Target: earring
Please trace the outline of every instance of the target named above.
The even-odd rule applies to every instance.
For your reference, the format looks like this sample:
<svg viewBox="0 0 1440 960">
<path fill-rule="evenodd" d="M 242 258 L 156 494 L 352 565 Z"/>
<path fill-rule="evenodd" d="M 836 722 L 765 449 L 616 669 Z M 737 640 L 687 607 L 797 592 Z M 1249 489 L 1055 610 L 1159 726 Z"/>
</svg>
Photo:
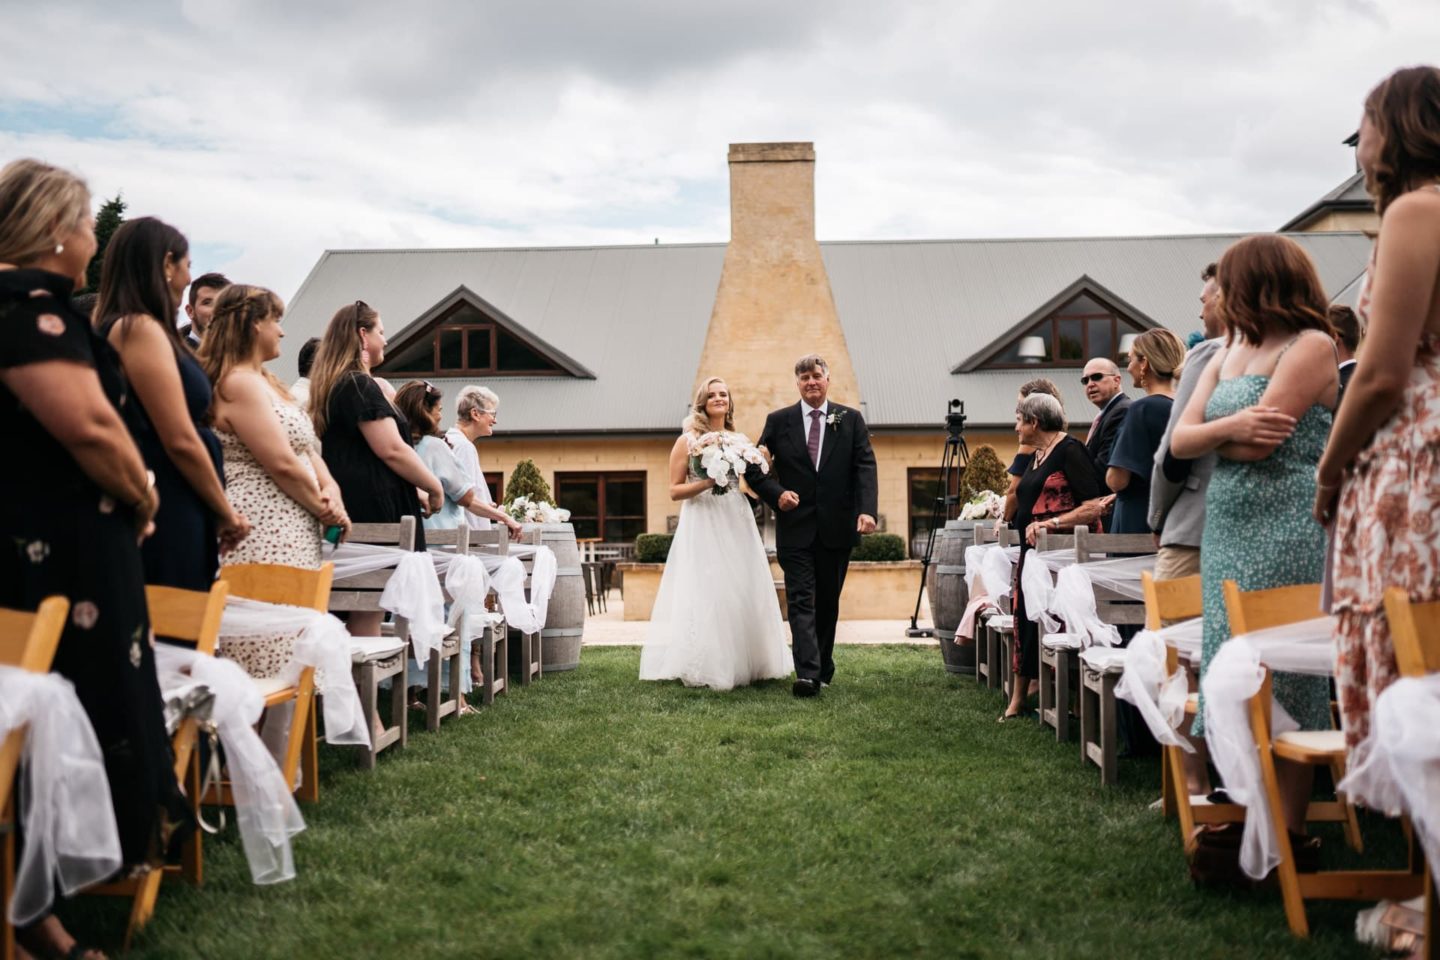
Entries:
<svg viewBox="0 0 1440 960">
<path fill-rule="evenodd" d="M 57 243 L 55 247 L 54 253 L 58 256 L 63 254 L 65 248 L 63 243 Z"/>
</svg>

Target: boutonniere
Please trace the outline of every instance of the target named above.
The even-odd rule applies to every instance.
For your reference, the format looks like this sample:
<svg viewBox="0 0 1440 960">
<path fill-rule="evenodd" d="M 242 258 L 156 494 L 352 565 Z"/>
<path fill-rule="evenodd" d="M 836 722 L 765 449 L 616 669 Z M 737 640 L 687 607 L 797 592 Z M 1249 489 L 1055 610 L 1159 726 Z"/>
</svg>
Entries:
<svg viewBox="0 0 1440 960">
<path fill-rule="evenodd" d="M 837 410 L 834 412 L 830 413 L 826 419 L 826 423 L 831 427 L 832 431 L 836 429 L 843 421 L 846 411 L 844 410 Z"/>
</svg>

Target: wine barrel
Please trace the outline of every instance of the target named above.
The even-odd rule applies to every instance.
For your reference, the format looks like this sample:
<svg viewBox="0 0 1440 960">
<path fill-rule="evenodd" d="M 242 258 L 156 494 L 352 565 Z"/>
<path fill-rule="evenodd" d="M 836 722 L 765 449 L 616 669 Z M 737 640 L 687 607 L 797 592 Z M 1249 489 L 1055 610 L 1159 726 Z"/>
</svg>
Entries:
<svg viewBox="0 0 1440 960">
<path fill-rule="evenodd" d="M 965 577 L 964 560 L 965 549 L 973 543 L 975 526 L 986 521 L 952 520 L 937 532 L 926 584 L 934 631 L 939 644 L 946 670 L 952 673 L 974 674 L 974 646 L 970 644 L 956 642 L 956 631 L 969 599 Z"/>
<path fill-rule="evenodd" d="M 547 673 L 574 670 L 579 665 L 586 609 L 583 572 L 573 527 L 570 523 L 536 525 L 530 539 L 551 549 L 557 560 L 556 584 L 549 603 L 546 621 L 541 631 L 543 671 Z M 527 572 L 534 563 L 526 561 Z"/>
</svg>

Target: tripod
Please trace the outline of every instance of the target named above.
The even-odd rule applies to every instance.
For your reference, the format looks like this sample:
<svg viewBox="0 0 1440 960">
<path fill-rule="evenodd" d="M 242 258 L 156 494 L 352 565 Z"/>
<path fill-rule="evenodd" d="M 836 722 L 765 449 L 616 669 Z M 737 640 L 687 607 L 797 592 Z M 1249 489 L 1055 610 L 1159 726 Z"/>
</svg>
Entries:
<svg viewBox="0 0 1440 960">
<path fill-rule="evenodd" d="M 952 429 L 948 432 L 941 463 L 938 494 L 934 501 L 925 551 L 923 556 L 919 588 L 906 636 L 912 638 L 934 636 L 934 630 L 916 626 L 925 586 L 928 569 L 932 561 L 937 531 L 951 518 L 952 509 L 960 498 L 950 492 L 952 476 L 957 480 L 968 463 L 968 448 L 961 431 Z"/>
</svg>

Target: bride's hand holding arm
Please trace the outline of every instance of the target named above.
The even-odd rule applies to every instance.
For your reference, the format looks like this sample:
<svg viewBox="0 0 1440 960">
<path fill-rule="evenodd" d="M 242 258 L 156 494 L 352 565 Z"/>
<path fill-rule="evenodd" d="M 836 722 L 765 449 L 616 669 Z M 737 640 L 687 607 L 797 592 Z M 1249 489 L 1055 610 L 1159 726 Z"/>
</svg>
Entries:
<svg viewBox="0 0 1440 960">
<path fill-rule="evenodd" d="M 715 487 L 715 481 L 708 478 L 696 481 L 688 481 L 688 465 L 690 454 L 689 438 L 682 433 L 672 448 L 669 461 L 670 475 L 670 486 L 669 491 L 672 501 L 680 501 L 692 498 Z"/>
</svg>

